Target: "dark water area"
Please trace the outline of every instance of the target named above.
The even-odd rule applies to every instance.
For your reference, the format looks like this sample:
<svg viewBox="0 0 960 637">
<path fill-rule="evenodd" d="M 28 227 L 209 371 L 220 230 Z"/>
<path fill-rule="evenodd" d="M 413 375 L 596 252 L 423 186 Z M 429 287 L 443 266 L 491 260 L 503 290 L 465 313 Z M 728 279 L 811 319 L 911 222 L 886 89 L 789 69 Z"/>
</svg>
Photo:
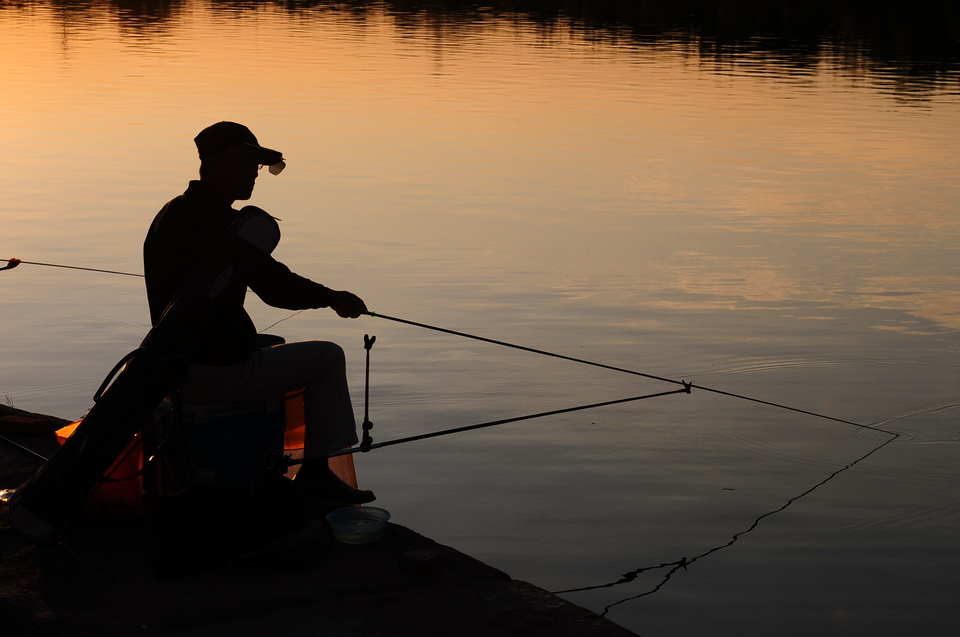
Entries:
<svg viewBox="0 0 960 637">
<path fill-rule="evenodd" d="M 452 41 L 492 19 L 523 18 L 537 23 L 545 40 L 556 30 L 578 32 L 584 39 L 641 47 L 657 47 L 666 43 L 683 45 L 704 62 L 723 64 L 759 55 L 796 73 L 810 72 L 826 57 L 848 72 L 857 73 L 869 70 L 899 76 L 903 91 L 922 90 L 923 86 L 957 81 L 960 70 L 960 5 L 951 1 L 911 2 L 871 2 L 832 0 L 782 1 L 748 0 L 678 0 L 657 2 L 628 0 L 491 0 L 487 3 L 461 0 L 289 0 L 285 1 L 213 0 L 212 8 L 225 11 L 255 11 L 269 6 L 307 17 L 314 12 L 339 12 L 363 22 L 373 11 L 394 16 L 400 29 L 432 27 L 435 36 Z M 82 20 L 85 13 L 101 16 L 104 11 L 129 33 L 148 36 L 182 15 L 190 4 L 184 0 L 53 0 L 49 2 L 68 20 Z M 30 6 L 34 2 L 19 2 L 10 5 Z"/>
</svg>

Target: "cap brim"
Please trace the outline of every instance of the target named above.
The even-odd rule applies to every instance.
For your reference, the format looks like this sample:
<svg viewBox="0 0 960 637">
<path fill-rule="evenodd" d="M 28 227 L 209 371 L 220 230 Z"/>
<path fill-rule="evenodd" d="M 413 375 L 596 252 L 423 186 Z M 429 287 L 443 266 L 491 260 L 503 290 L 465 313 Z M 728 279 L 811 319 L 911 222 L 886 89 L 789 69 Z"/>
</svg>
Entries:
<svg viewBox="0 0 960 637">
<path fill-rule="evenodd" d="M 243 144 L 254 151 L 258 163 L 269 166 L 283 162 L 283 156 L 281 152 L 250 143 L 245 143 Z"/>
</svg>

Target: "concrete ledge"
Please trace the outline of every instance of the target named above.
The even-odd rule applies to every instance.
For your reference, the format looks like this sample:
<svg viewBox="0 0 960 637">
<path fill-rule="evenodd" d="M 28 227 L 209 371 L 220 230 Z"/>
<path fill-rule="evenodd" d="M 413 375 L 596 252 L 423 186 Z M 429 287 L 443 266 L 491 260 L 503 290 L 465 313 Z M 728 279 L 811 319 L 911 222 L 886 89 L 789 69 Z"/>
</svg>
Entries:
<svg viewBox="0 0 960 637">
<path fill-rule="evenodd" d="M 55 544 L 40 547 L 27 542 L 5 524 L 8 507 L 0 503 L 0 633 L 6 637 L 173 635 L 180 637 L 245 637 L 249 636 L 480 637 L 516 635 L 564 637 L 628 637 L 636 634 L 528 583 L 511 579 L 508 575 L 454 549 L 435 542 L 403 526 L 390 524 L 383 539 L 367 545 L 338 544 L 323 528 L 312 563 L 287 572 L 243 573 L 244 569 L 195 572 L 179 578 L 159 581 L 152 569 L 154 552 L 147 524 L 143 521 L 105 527 L 77 527 Z M 15 488 L 41 461 L 0 439 L 0 488 Z M 17 438 L 21 444 L 48 445 L 47 434 Z"/>
</svg>

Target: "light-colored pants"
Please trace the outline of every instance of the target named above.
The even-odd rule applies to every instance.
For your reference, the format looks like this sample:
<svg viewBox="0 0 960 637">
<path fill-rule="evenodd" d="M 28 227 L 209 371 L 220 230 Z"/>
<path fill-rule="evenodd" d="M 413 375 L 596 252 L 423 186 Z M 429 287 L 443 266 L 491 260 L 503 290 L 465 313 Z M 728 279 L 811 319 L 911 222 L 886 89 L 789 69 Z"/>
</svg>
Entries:
<svg viewBox="0 0 960 637">
<path fill-rule="evenodd" d="M 187 403 L 218 404 L 240 404 L 281 399 L 288 393 L 303 388 L 305 430 L 304 457 L 323 457 L 330 453 L 355 445 L 358 441 L 355 418 L 347 384 L 345 369 L 345 358 L 342 348 L 334 343 L 323 341 L 302 341 L 282 344 L 255 350 L 246 361 L 230 365 L 194 365 L 190 367 L 184 389 L 183 400 Z"/>
</svg>

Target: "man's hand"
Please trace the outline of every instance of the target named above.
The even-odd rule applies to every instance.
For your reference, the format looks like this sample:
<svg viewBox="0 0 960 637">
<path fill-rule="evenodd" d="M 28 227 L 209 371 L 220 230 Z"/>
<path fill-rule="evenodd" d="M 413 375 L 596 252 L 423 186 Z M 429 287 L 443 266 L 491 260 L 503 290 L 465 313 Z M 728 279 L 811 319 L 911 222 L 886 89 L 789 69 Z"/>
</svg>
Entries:
<svg viewBox="0 0 960 637">
<path fill-rule="evenodd" d="M 347 318 L 358 318 L 362 313 L 367 311 L 367 307 L 362 299 L 352 293 L 345 291 L 332 291 L 330 306 L 340 317 Z"/>
</svg>

